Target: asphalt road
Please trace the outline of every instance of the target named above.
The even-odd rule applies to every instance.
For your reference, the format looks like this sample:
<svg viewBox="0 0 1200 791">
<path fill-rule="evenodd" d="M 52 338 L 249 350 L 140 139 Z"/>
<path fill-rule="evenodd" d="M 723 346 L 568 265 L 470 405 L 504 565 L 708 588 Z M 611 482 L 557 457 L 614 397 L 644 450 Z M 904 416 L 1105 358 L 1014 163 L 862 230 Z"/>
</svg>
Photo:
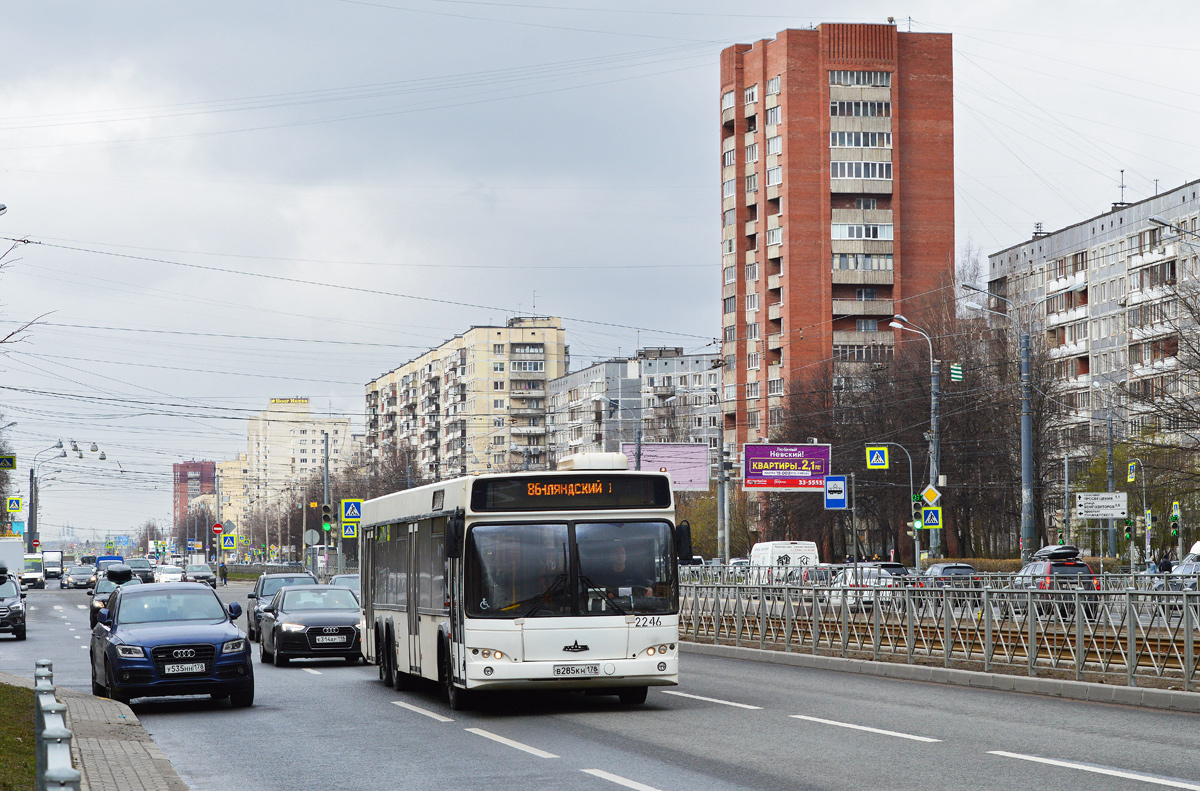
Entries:
<svg viewBox="0 0 1200 791">
<path fill-rule="evenodd" d="M 382 687 L 374 667 L 331 661 L 295 661 L 285 669 L 256 663 L 256 703 L 248 711 L 200 698 L 135 702 L 135 711 L 182 776 L 196 791 L 358 789 L 580 789 L 584 791 L 725 791 L 729 789 L 1051 789 L 1200 788 L 1200 752 L 1193 747 L 1200 717 L 1123 707 L 684 655 L 679 689 L 653 689 L 645 706 L 624 708 L 613 698 L 563 694 L 512 694 L 495 697 L 473 712 L 451 712 L 433 688 L 403 693 Z M 25 643 L 0 636 L 0 670 L 31 677 L 36 658 L 52 658 L 58 685 L 89 690 L 87 601 L 83 591 L 34 590 L 29 592 L 30 626 Z M 246 603 L 247 584 L 220 589 L 224 599 Z"/>
</svg>

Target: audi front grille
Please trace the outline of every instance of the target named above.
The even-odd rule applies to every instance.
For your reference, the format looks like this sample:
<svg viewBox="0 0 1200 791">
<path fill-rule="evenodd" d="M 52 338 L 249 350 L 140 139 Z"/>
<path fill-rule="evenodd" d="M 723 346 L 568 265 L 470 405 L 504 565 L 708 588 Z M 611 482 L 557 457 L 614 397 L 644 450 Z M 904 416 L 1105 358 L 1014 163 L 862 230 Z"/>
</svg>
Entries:
<svg viewBox="0 0 1200 791">
<path fill-rule="evenodd" d="M 344 650 L 355 645 L 356 628 L 349 626 L 310 626 L 306 631 L 309 647 L 314 650 Z M 341 641 L 330 643 L 324 642 L 316 643 L 316 638 L 320 636 L 332 636 L 339 635 L 345 637 Z"/>
<path fill-rule="evenodd" d="M 187 678 L 208 675 L 211 671 L 215 658 L 216 648 L 210 644 L 188 644 L 184 645 L 160 646 L 153 649 L 151 653 L 155 668 L 160 678 Z M 205 668 L 202 673 L 179 674 L 165 674 L 164 669 L 165 664 L 188 663 L 202 663 Z"/>
</svg>

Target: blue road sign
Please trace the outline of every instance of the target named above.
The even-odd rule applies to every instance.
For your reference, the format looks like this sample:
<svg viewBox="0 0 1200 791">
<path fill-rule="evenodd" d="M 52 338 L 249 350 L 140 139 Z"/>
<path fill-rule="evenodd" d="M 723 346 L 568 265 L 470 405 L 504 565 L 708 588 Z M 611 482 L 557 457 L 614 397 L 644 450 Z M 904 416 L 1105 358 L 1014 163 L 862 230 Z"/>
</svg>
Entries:
<svg viewBox="0 0 1200 791">
<path fill-rule="evenodd" d="M 361 521 L 363 499 L 343 499 L 341 502 L 341 522 L 357 522 Z"/>
<path fill-rule="evenodd" d="M 20 496 L 6 497 L 6 511 L 10 513 L 19 513 L 22 509 L 22 499 Z"/>
<path fill-rule="evenodd" d="M 342 539 L 353 538 L 357 538 L 358 524 L 357 522 L 342 522 Z"/>
<path fill-rule="evenodd" d="M 220 536 L 221 544 L 221 549 L 226 550 L 236 550 L 237 546 L 237 535 L 223 535 Z"/>
<path fill-rule="evenodd" d="M 844 510 L 848 508 L 847 501 L 847 493 L 846 476 L 825 476 L 824 480 L 825 502 L 825 510 Z"/>
<path fill-rule="evenodd" d="M 932 506 L 927 506 L 922 509 L 922 524 L 925 529 L 936 529 L 942 527 L 942 512 L 940 507 Z"/>
<path fill-rule="evenodd" d="M 889 449 L 885 446 L 869 446 L 866 448 L 867 458 L 867 465 L 868 469 L 889 469 Z"/>
<path fill-rule="evenodd" d="M 0 457 L 0 470 L 16 470 L 16 455 L 5 455 Z"/>
</svg>

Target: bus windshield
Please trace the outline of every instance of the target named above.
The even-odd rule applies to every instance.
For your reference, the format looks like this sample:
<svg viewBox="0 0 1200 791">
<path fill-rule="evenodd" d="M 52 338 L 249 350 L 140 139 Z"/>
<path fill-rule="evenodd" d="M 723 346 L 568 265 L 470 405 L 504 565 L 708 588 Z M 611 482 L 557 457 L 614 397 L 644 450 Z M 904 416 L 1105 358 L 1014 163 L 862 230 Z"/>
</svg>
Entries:
<svg viewBox="0 0 1200 791">
<path fill-rule="evenodd" d="M 509 618 L 584 615 L 660 614 L 676 612 L 677 595 L 670 524 L 664 521 L 474 525 L 469 533 L 466 583 L 468 611 L 472 616 Z"/>
</svg>

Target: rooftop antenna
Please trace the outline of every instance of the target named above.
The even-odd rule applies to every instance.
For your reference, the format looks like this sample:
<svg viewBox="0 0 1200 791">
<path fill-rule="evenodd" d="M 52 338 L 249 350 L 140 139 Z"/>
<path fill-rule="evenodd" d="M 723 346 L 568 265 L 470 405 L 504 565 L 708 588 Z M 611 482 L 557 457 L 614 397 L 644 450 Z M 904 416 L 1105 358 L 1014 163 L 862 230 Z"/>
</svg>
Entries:
<svg viewBox="0 0 1200 791">
<path fill-rule="evenodd" d="M 1119 186 L 1121 193 L 1121 203 L 1125 203 L 1125 190 L 1126 186 L 1124 182 L 1124 169 L 1121 169 L 1120 172 L 1121 176 L 1121 180 Z"/>
<path fill-rule="evenodd" d="M 532 295 L 533 302 L 532 303 L 531 312 L 536 316 L 536 294 L 537 294 L 536 290 L 533 290 Z M 1156 182 L 1157 185 L 1157 179 Z"/>
<path fill-rule="evenodd" d="M 1156 178 L 1154 179 L 1155 187 L 1155 195 L 1157 196 L 1159 193 L 1159 183 L 1160 179 Z"/>
</svg>

